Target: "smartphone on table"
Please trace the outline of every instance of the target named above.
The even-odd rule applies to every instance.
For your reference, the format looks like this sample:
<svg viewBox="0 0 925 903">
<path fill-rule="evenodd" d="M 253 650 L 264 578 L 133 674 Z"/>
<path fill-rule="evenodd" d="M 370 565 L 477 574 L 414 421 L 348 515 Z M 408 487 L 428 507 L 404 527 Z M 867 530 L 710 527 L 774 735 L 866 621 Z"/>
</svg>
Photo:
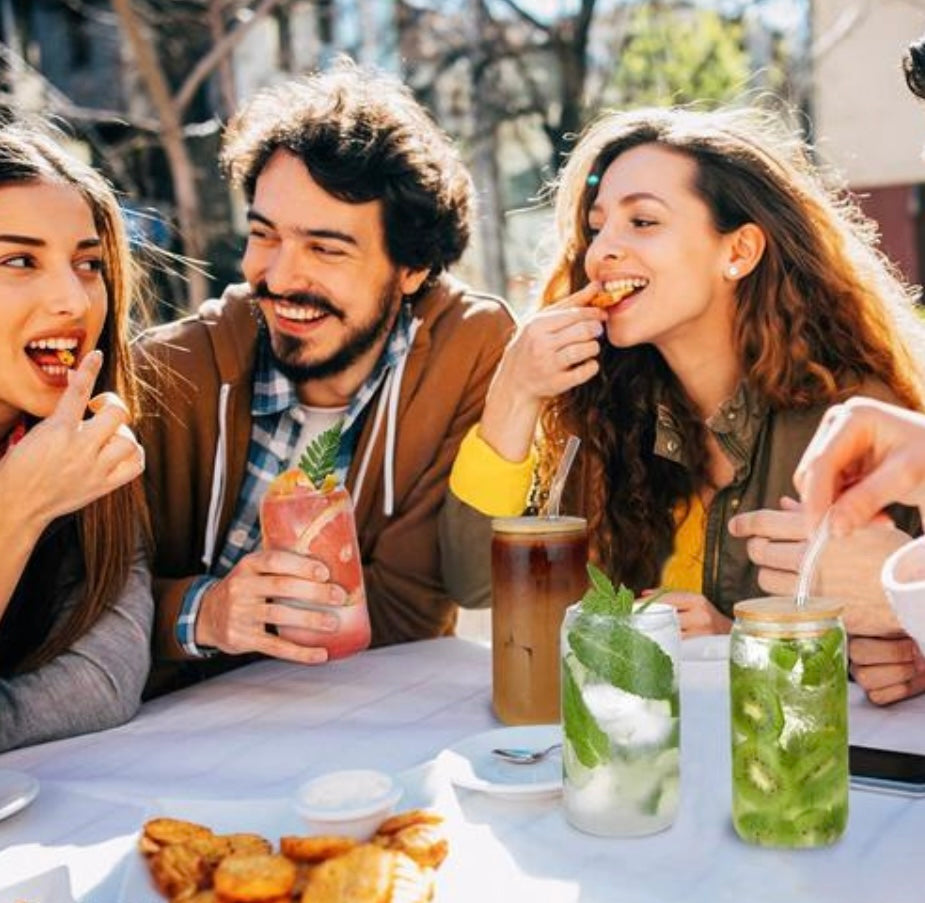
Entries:
<svg viewBox="0 0 925 903">
<path fill-rule="evenodd" d="M 925 796 L 925 755 L 914 753 L 851 745 L 849 749 L 849 767 L 852 786 L 862 789 L 868 789 L 908 796 Z"/>
</svg>

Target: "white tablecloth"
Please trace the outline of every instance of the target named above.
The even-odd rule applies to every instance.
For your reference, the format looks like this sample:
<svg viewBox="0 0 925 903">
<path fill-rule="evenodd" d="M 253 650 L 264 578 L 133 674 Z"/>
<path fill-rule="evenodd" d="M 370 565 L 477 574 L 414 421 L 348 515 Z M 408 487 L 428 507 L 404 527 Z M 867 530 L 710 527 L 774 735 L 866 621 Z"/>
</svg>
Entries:
<svg viewBox="0 0 925 903">
<path fill-rule="evenodd" d="M 720 660 L 696 660 L 704 648 L 690 645 L 682 670 L 682 802 L 677 824 L 662 834 L 632 840 L 589 838 L 566 825 L 556 799 L 513 801 L 451 788 L 434 759 L 443 748 L 471 734 L 499 726 L 490 709 L 490 650 L 464 640 L 444 639 L 379 650 L 316 669 L 262 662 L 146 705 L 134 722 L 116 730 L 1 755 L 0 768 L 28 771 L 42 782 L 41 793 L 28 808 L 0 823 L 0 890 L 61 865 L 68 867 L 74 897 L 82 903 L 144 903 L 153 898 L 133 845 L 143 819 L 158 812 L 202 819 L 220 830 L 264 830 L 272 837 L 300 829 L 288 803 L 298 782 L 329 770 L 370 766 L 397 774 L 409 790 L 406 803 L 432 803 L 449 815 L 452 854 L 441 871 L 438 901 L 553 903 L 577 901 L 673 901 L 897 903 L 925 901 L 925 801 L 852 790 L 850 823 L 844 839 L 829 849 L 790 852 L 753 848 L 738 841 L 731 826 L 726 665 Z M 868 705 L 852 687 L 851 741 L 925 752 L 925 700 L 919 698 L 885 710 Z"/>
</svg>

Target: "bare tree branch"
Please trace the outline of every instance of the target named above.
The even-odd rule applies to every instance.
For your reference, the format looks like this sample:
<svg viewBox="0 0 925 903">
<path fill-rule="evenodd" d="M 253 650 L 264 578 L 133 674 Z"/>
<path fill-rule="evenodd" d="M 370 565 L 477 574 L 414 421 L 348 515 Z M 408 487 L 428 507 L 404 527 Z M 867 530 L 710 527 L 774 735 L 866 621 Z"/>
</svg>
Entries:
<svg viewBox="0 0 925 903">
<path fill-rule="evenodd" d="M 172 100 L 167 82 L 153 47 L 142 30 L 130 0 L 112 0 L 113 7 L 119 17 L 120 24 L 132 48 L 136 63 L 162 125 L 161 140 L 172 175 L 179 231 L 186 255 L 198 261 L 204 256 L 205 244 L 199 213 L 199 202 L 194 167 L 185 144 L 179 109 Z M 208 280 L 197 266 L 188 265 L 189 301 L 194 305 L 203 302 L 208 294 Z"/>
<path fill-rule="evenodd" d="M 177 93 L 173 102 L 179 117 L 191 101 L 196 91 L 214 70 L 243 39 L 250 30 L 267 14 L 285 0 L 261 0 L 248 19 L 228 33 L 203 57 L 198 62 Z"/>
<path fill-rule="evenodd" d="M 513 0 L 499 0 L 506 6 L 514 12 L 518 16 L 536 29 L 547 34 L 551 33 L 552 29 L 548 26 L 544 24 Z"/>
</svg>

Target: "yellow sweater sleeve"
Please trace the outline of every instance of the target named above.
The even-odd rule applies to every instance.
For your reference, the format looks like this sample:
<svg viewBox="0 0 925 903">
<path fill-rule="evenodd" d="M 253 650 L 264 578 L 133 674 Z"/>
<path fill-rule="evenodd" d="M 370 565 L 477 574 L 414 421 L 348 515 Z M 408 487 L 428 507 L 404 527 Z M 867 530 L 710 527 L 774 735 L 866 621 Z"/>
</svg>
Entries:
<svg viewBox="0 0 925 903">
<path fill-rule="evenodd" d="M 674 551 L 663 567 L 661 585 L 674 590 L 698 593 L 702 593 L 702 586 L 706 531 L 706 513 L 698 494 L 694 493 L 686 506 L 679 506 L 676 516 Z"/>
<path fill-rule="evenodd" d="M 449 483 L 450 489 L 460 500 L 484 514 L 492 517 L 519 516 L 525 509 L 534 471 L 536 456 L 533 447 L 527 458 L 519 462 L 511 462 L 501 456 L 479 436 L 477 424 L 471 428 L 462 441 L 451 472 Z"/>
</svg>

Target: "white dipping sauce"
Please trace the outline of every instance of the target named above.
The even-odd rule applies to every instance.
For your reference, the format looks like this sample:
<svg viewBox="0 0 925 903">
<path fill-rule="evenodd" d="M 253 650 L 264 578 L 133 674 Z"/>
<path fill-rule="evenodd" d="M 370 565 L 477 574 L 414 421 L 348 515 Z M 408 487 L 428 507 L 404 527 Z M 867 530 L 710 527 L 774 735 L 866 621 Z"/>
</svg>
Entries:
<svg viewBox="0 0 925 903">
<path fill-rule="evenodd" d="M 392 779 L 386 774 L 371 770 L 355 770 L 336 772 L 322 776 L 304 786 L 299 796 L 302 805 L 313 809 L 334 810 L 348 809 L 371 803 L 388 795 L 393 787 Z"/>
</svg>

